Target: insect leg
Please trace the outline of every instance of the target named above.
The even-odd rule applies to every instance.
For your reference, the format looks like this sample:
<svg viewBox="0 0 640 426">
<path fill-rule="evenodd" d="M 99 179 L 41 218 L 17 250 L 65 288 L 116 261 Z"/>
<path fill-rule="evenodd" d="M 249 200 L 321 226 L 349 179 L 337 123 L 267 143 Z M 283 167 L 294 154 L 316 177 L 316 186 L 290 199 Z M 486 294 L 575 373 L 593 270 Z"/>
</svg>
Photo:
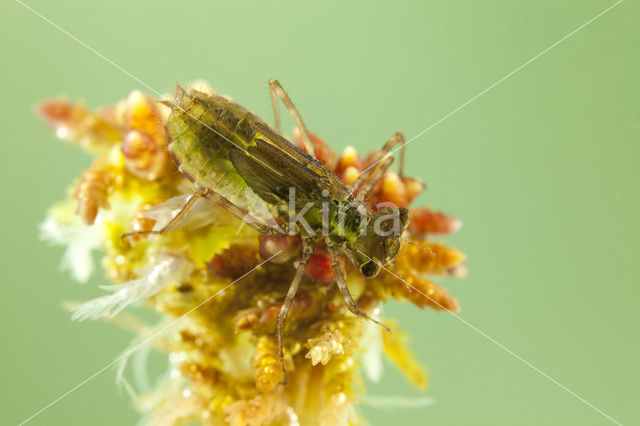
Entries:
<svg viewBox="0 0 640 426">
<path fill-rule="evenodd" d="M 122 238 L 133 236 L 143 235 L 160 234 L 165 234 L 169 232 L 171 228 L 175 226 L 184 216 L 187 212 L 195 203 L 199 198 L 203 197 L 207 193 L 207 189 L 200 189 L 192 195 L 176 215 L 164 226 L 160 230 L 154 231 L 155 230 L 135 231 L 127 233 L 121 235 L 121 239 Z"/>
<path fill-rule="evenodd" d="M 276 334 L 278 345 L 278 356 L 283 374 L 283 384 L 287 384 L 286 370 L 284 364 L 283 343 L 284 325 L 299 285 L 306 269 L 307 264 L 313 252 L 313 242 L 308 239 L 303 240 L 302 258 L 296 269 L 294 277 L 291 283 L 285 299 L 280 309 L 277 319 L 277 325 Z"/>
<path fill-rule="evenodd" d="M 380 163 L 380 165 L 370 174 L 368 179 L 364 182 L 358 191 L 357 195 L 359 199 L 363 200 L 373 188 L 375 184 L 380 178 L 386 174 L 393 161 L 393 157 L 388 157 Z"/>
<path fill-rule="evenodd" d="M 337 286 L 349 310 L 354 314 L 360 317 L 364 318 L 377 324 L 384 328 L 386 331 L 391 332 L 389 328 L 380 322 L 370 316 L 364 311 L 358 308 L 346 284 L 338 262 L 338 254 L 335 247 L 328 247 L 329 252 Z"/>
<path fill-rule="evenodd" d="M 274 115 L 274 123 L 276 131 L 280 134 L 282 133 L 281 126 L 279 109 L 276 92 L 271 86 L 271 81 L 270 83 L 270 94 L 272 106 L 272 108 Z"/>
<path fill-rule="evenodd" d="M 274 113 L 275 125 L 278 132 L 280 133 L 280 120 L 277 103 L 276 95 L 280 98 L 287 108 L 294 120 L 298 128 L 302 134 L 303 142 L 308 154 L 315 158 L 315 152 L 309 131 L 303 121 L 301 116 L 284 89 L 276 79 L 271 79 L 269 82 Z"/>
<path fill-rule="evenodd" d="M 348 187 L 354 191 L 361 185 L 368 180 L 372 173 L 380 167 L 379 164 L 397 144 L 401 144 L 401 147 L 399 157 L 399 175 L 402 177 L 404 160 L 404 150 L 405 140 L 402 131 L 394 134 L 374 156 L 371 160 L 369 167 L 363 171 L 353 184 Z"/>
<path fill-rule="evenodd" d="M 276 230 L 267 226 L 256 219 L 246 210 L 242 209 L 229 201 L 215 191 L 207 191 L 204 196 L 204 197 L 220 206 L 231 213 L 250 227 L 261 233 L 279 236 L 284 235 L 284 232 L 279 232 Z"/>
</svg>

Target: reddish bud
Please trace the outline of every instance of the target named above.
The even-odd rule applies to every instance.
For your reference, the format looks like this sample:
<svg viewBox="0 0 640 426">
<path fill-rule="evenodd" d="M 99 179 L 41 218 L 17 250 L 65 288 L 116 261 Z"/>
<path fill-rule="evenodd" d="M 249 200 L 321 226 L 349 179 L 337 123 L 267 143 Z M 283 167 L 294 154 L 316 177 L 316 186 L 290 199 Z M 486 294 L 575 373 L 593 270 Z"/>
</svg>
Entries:
<svg viewBox="0 0 640 426">
<path fill-rule="evenodd" d="M 284 263 L 300 253 L 301 245 L 301 241 L 299 236 L 287 236 L 279 237 L 268 235 L 264 235 L 260 236 L 259 254 L 264 259 L 274 258 L 270 261 L 276 263 Z"/>
<path fill-rule="evenodd" d="M 226 277 L 236 279 L 251 271 L 258 263 L 258 253 L 255 246 L 248 244 L 233 244 L 228 248 L 213 256 L 207 265 L 210 272 L 214 275 L 222 277 Z"/>
<path fill-rule="evenodd" d="M 74 110 L 76 107 L 68 101 L 62 100 L 58 101 L 44 101 L 38 104 L 35 111 L 42 117 L 47 124 L 53 127 L 57 127 L 61 125 L 67 125 L 72 119 Z"/>
<path fill-rule="evenodd" d="M 462 224 L 460 220 L 440 212 L 434 212 L 428 208 L 411 209 L 411 219 L 409 227 L 409 231 L 414 235 L 429 234 L 449 234 L 458 230 Z"/>
<path fill-rule="evenodd" d="M 311 278 L 318 283 L 324 284 L 335 281 L 335 277 L 331 263 L 331 260 L 328 254 L 323 252 L 313 253 L 310 259 L 305 272 L 307 276 Z"/>
<path fill-rule="evenodd" d="M 311 307 L 313 300 L 312 296 L 307 291 L 299 291 L 296 295 L 292 303 L 289 313 L 289 317 L 297 317 L 309 310 Z M 263 311 L 258 323 L 265 324 L 274 323 L 278 315 L 283 304 L 283 300 L 279 300 L 271 305 Z"/>
<path fill-rule="evenodd" d="M 404 183 L 396 173 L 388 172 L 383 176 L 378 199 L 378 202 L 384 202 L 391 203 L 396 206 L 401 207 L 406 206 L 408 202 L 407 192 Z"/>
<path fill-rule="evenodd" d="M 113 111 L 105 109 L 97 112 L 91 112 L 83 104 L 74 104 L 66 100 L 53 100 L 40 102 L 36 108 L 36 112 L 48 125 L 56 130 L 56 134 L 59 138 L 77 143 L 86 148 L 94 148 L 104 144 L 108 146 L 120 140 L 121 136 L 119 131 L 114 124 Z"/>
<path fill-rule="evenodd" d="M 407 199 L 407 204 L 411 203 L 425 188 L 427 186 L 419 179 L 415 178 L 401 177 L 405 187 Z"/>
</svg>

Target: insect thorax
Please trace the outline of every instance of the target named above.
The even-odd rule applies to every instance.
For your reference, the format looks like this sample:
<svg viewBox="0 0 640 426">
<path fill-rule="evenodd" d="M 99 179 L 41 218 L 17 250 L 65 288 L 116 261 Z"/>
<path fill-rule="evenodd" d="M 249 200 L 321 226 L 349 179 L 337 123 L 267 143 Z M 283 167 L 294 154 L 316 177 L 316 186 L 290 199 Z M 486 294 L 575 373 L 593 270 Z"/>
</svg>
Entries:
<svg viewBox="0 0 640 426">
<path fill-rule="evenodd" d="M 296 200 L 295 205 L 290 205 L 280 211 L 280 217 L 282 221 L 287 223 L 287 229 L 290 234 L 297 234 L 317 240 L 328 238 L 331 243 L 335 245 L 356 241 L 365 231 L 370 218 L 363 206 L 329 199 L 322 199 L 318 200 Z"/>
</svg>

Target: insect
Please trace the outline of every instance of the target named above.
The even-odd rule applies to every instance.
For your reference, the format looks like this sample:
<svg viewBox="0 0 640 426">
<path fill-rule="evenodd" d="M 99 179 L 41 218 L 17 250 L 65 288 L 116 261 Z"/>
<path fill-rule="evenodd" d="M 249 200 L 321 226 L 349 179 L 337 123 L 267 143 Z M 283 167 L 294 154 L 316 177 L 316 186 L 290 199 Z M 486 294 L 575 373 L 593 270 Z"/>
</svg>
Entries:
<svg viewBox="0 0 640 426">
<path fill-rule="evenodd" d="M 393 262 L 399 250 L 401 237 L 410 220 L 408 210 L 401 207 L 385 206 L 370 212 L 365 202 L 367 195 L 389 168 L 393 160 L 388 154 L 394 146 L 404 142 L 402 133 L 394 134 L 372 160 L 373 166 L 363 172 L 353 184 L 347 186 L 321 162 L 316 159 L 310 134 L 299 113 L 278 81 L 273 79 L 269 83 L 275 118 L 275 130 L 244 107 L 221 96 L 207 94 L 178 85 L 173 101 L 161 101 L 172 110 L 167 126 L 172 139 L 169 149 L 180 172 L 195 184 L 196 191 L 172 220 L 160 230 L 133 232 L 125 235 L 168 233 L 201 196 L 220 205 L 259 232 L 278 236 L 299 235 L 302 241 L 301 257 L 277 319 L 276 333 L 280 363 L 286 384 L 286 373 L 283 361 L 283 333 L 285 321 L 310 258 L 317 244 L 324 244 L 330 257 L 336 284 L 349 310 L 353 313 L 385 327 L 358 307 L 348 289 L 338 261 L 343 254 L 368 278 L 376 276 L 383 265 Z M 306 153 L 281 135 L 278 98 L 285 104 L 301 133 Z"/>
</svg>

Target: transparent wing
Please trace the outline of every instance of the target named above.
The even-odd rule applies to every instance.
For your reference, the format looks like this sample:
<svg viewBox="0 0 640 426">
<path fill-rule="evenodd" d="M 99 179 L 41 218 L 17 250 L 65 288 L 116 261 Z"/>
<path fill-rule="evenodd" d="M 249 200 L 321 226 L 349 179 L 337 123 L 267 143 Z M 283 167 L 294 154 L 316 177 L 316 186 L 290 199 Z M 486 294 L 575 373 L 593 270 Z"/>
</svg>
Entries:
<svg viewBox="0 0 640 426">
<path fill-rule="evenodd" d="M 271 228 L 277 227 L 277 217 L 283 211 L 282 204 L 288 200 L 289 188 L 296 188 L 296 198 L 314 199 L 324 192 L 330 198 L 342 185 L 326 166 L 306 154 L 271 129 L 256 116 L 241 106 L 220 96 L 206 94 L 192 90 L 185 91 L 179 88 L 172 106 L 173 110 L 168 123 L 169 132 L 174 140 L 169 148 L 181 172 L 198 186 L 217 194 L 214 201 L 224 205 L 237 216 L 250 215 L 252 220 Z"/>
</svg>

